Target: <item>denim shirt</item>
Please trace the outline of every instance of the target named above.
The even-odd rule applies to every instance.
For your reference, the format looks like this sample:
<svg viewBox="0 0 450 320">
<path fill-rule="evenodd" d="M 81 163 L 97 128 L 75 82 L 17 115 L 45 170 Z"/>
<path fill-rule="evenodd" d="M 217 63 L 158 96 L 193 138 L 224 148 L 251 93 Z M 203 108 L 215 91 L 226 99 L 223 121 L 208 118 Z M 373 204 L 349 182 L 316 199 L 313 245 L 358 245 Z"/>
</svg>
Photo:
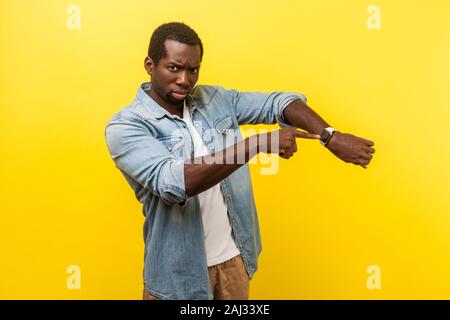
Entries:
<svg viewBox="0 0 450 320">
<path fill-rule="evenodd" d="M 108 122 L 105 132 L 107 146 L 113 160 L 133 190 L 139 202 L 143 204 L 143 213 L 145 217 L 143 233 L 145 243 L 143 272 L 145 289 L 152 294 L 162 299 L 212 299 L 204 242 L 204 233 L 198 196 L 188 197 L 185 188 L 184 161 L 193 157 L 194 148 L 190 133 L 183 120 L 167 111 L 150 98 L 145 91 L 149 91 L 152 83 L 148 82 L 141 85 L 133 102 L 115 114 Z M 295 99 L 301 99 L 306 102 L 306 96 L 292 92 L 277 92 L 267 93 L 227 90 L 219 86 L 197 85 L 185 99 L 193 122 L 211 153 L 224 149 L 242 139 L 238 126 L 244 124 L 273 124 L 277 122 L 283 127 L 289 126 L 283 116 L 283 109 Z M 250 280 L 257 269 L 257 259 L 261 251 L 261 243 L 257 212 L 254 200 L 248 162 L 219 183 L 224 197 L 236 243 L 240 251 Z"/>
</svg>

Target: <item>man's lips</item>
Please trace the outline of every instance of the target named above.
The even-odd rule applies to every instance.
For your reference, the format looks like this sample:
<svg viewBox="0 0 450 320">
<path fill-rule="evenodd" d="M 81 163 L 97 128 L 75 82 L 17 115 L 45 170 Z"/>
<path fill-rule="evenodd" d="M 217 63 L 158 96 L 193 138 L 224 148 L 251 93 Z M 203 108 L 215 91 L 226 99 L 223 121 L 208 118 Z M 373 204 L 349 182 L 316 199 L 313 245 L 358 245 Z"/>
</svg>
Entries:
<svg viewBox="0 0 450 320">
<path fill-rule="evenodd" d="M 188 93 L 188 91 L 172 91 L 172 95 L 178 99 L 181 99 L 186 97 Z"/>
</svg>

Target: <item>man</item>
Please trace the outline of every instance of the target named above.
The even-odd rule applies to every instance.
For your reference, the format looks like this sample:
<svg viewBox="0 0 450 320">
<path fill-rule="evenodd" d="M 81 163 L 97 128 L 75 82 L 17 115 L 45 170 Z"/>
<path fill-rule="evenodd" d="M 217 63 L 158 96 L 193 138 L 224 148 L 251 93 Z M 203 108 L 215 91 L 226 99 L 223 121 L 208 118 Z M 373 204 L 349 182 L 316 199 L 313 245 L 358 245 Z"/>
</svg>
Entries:
<svg viewBox="0 0 450 320">
<path fill-rule="evenodd" d="M 247 162 L 259 152 L 276 153 L 287 160 L 297 151 L 296 138 L 320 139 L 321 143 L 341 160 L 367 168 L 374 152 L 373 142 L 335 130 L 306 105 L 306 99 L 302 94 L 281 92 L 264 93 L 227 90 L 218 86 L 196 86 L 203 54 L 203 45 L 196 32 L 183 23 L 167 23 L 158 27 L 152 35 L 144 66 L 151 78 L 151 82 L 142 84 L 134 101 L 111 118 L 105 130 L 107 145 L 112 158 L 134 191 L 138 200 L 143 204 L 145 253 L 144 258 L 144 299 L 248 299 L 249 283 L 257 268 L 257 259 L 261 250 L 260 233 Z M 240 136 L 239 124 L 272 124 L 277 122 L 284 128 L 265 134 L 258 134 L 245 139 Z"/>
</svg>

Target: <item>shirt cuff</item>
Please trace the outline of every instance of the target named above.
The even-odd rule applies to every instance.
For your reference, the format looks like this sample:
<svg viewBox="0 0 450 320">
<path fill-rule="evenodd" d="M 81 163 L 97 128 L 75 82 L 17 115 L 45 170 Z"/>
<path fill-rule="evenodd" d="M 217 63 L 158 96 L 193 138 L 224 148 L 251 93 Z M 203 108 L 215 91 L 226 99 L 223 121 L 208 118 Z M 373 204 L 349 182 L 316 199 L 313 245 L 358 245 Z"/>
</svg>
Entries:
<svg viewBox="0 0 450 320">
<path fill-rule="evenodd" d="M 284 116 L 284 109 L 293 101 L 299 99 L 303 101 L 305 104 L 307 101 L 307 99 L 305 95 L 298 93 L 291 92 L 286 94 L 288 94 L 288 96 L 284 99 L 283 100 L 283 105 L 281 105 L 279 114 L 280 115 L 276 116 L 276 120 L 280 127 L 284 128 L 288 127 L 295 128 L 295 126 L 288 123 Z"/>
<path fill-rule="evenodd" d="M 171 205 L 176 204 L 180 205 L 181 207 L 185 207 L 188 199 L 185 188 L 184 167 L 184 160 L 175 160 L 171 159 L 164 165 L 163 172 L 163 186 L 161 195 L 161 199 L 167 204 Z"/>
</svg>

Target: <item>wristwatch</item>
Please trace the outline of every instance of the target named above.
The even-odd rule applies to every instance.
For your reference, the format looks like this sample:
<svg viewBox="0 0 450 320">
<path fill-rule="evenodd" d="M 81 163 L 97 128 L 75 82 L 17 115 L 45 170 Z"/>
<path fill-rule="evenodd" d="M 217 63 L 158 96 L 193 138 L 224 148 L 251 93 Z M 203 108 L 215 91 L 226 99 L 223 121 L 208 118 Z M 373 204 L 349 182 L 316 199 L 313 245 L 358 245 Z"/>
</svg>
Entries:
<svg viewBox="0 0 450 320">
<path fill-rule="evenodd" d="M 326 146 L 329 141 L 331 138 L 333 134 L 336 129 L 332 127 L 328 127 L 323 129 L 320 135 L 320 143 L 325 146 Z"/>
</svg>

